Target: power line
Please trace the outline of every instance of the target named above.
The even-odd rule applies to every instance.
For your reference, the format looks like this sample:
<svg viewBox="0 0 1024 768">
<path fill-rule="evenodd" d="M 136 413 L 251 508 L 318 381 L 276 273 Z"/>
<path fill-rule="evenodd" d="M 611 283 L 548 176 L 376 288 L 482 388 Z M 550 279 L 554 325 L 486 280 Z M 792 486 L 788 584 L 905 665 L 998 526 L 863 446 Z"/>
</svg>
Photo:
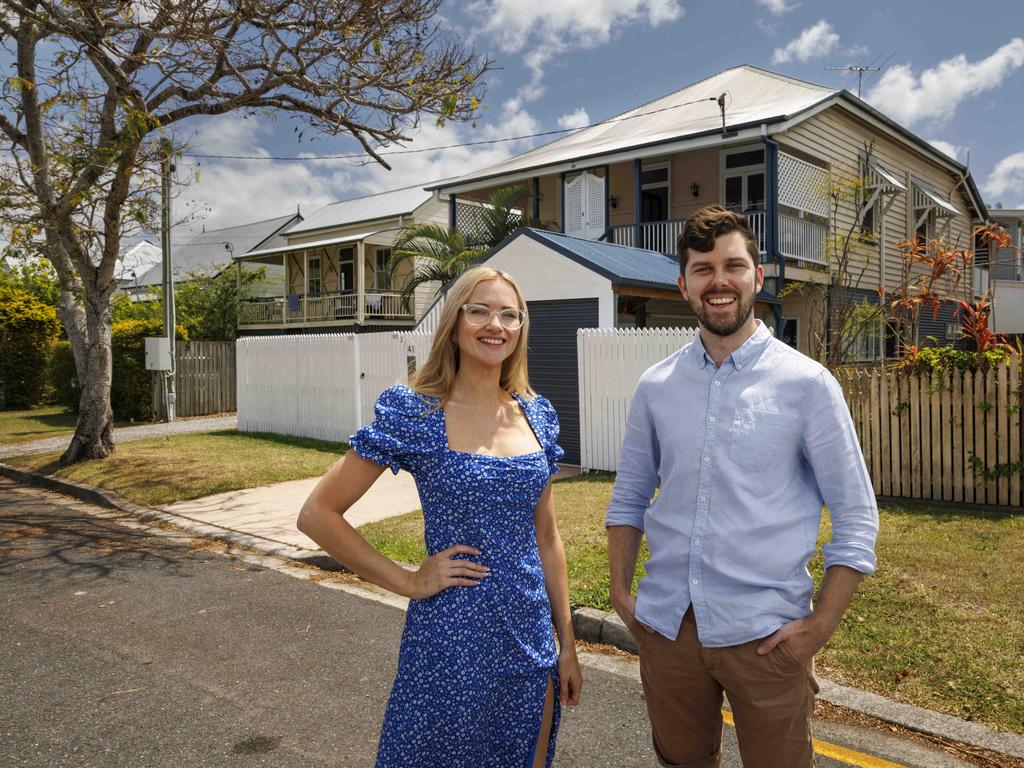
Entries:
<svg viewBox="0 0 1024 768">
<path fill-rule="evenodd" d="M 495 144 L 582 131 L 591 128 L 651 115 L 708 101 L 716 103 L 720 97 L 708 97 L 649 111 L 606 120 L 582 127 L 559 129 L 518 136 L 451 144 L 432 147 L 383 151 L 376 153 L 381 156 L 412 154 L 447 150 L 451 149 Z M 343 160 L 372 158 L 369 153 L 312 156 L 226 155 L 183 152 L 182 157 L 209 159 L 282 161 L 297 162 L 311 162 L 329 160 Z"/>
</svg>

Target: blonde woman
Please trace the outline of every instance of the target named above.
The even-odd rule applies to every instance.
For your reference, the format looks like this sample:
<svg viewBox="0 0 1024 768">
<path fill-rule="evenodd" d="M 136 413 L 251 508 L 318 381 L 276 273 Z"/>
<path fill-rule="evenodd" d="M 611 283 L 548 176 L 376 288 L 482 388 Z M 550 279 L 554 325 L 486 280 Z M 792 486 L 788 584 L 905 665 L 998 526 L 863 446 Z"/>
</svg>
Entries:
<svg viewBox="0 0 1024 768">
<path fill-rule="evenodd" d="M 450 288 L 428 359 L 409 385 L 386 389 L 375 405 L 375 420 L 351 438 L 352 449 L 326 473 L 302 508 L 297 526 L 340 562 L 364 578 L 410 599 L 396 677 L 386 711 L 376 763 L 377 768 L 455 767 L 541 768 L 552 763 L 559 720 L 559 704 L 577 704 L 582 683 L 571 622 L 564 550 L 556 524 L 550 478 L 564 452 L 556 443 L 559 422 L 550 402 L 531 391 L 527 375 L 528 318 L 522 294 L 510 275 L 497 269 L 478 267 L 466 271 Z M 407 571 L 372 548 L 342 516 L 387 468 L 408 470 L 415 477 L 424 513 L 427 557 L 416 571 Z M 556 653 L 552 624 L 560 642 Z"/>
</svg>

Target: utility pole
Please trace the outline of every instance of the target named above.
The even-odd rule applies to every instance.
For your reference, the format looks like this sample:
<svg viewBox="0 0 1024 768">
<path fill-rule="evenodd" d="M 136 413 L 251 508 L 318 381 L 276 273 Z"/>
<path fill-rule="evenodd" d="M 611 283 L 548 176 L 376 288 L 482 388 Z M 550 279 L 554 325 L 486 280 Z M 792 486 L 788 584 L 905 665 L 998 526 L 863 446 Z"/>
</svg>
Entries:
<svg viewBox="0 0 1024 768">
<path fill-rule="evenodd" d="M 857 72 L 858 78 L 858 87 L 857 94 L 858 98 L 861 98 L 862 81 L 864 72 L 873 72 L 880 71 L 881 67 L 863 66 L 847 66 L 845 67 L 825 67 L 826 70 L 833 71 L 840 71 Z"/>
<path fill-rule="evenodd" d="M 164 331 L 167 337 L 170 354 L 170 370 L 164 374 L 164 389 L 166 409 L 166 421 L 173 422 L 175 418 L 175 379 L 176 353 L 175 344 L 176 316 L 174 300 L 174 288 L 171 247 L 171 176 L 175 169 L 172 160 L 172 145 L 168 138 L 161 142 L 165 153 L 161 163 L 161 235 L 164 312 Z"/>
</svg>

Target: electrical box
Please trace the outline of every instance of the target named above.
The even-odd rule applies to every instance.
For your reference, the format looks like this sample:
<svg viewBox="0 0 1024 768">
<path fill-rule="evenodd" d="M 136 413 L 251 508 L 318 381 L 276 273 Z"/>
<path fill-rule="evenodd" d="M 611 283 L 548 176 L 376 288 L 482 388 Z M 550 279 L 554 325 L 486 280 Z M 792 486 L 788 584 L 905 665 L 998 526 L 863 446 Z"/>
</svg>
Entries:
<svg viewBox="0 0 1024 768">
<path fill-rule="evenodd" d="M 145 366 L 147 370 L 168 371 L 172 369 L 171 361 L 170 340 L 166 337 L 147 337 L 145 340 Z"/>
</svg>

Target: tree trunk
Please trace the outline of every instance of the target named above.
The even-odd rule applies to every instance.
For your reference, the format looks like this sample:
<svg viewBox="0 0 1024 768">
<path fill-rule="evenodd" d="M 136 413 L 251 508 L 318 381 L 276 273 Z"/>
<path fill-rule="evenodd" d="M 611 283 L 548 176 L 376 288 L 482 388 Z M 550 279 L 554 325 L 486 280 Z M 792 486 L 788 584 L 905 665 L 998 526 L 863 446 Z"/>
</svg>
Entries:
<svg viewBox="0 0 1024 768">
<path fill-rule="evenodd" d="M 111 316 L 109 301 L 104 301 L 102 296 L 87 296 L 84 309 L 86 335 L 88 340 L 84 358 L 85 375 L 80 377 L 79 414 L 75 433 L 70 444 L 60 459 L 60 464 L 65 465 L 88 459 L 104 458 L 114 452 L 112 428 L 112 409 L 110 403 L 112 375 Z M 82 368 L 76 353 L 76 365 Z"/>
</svg>

